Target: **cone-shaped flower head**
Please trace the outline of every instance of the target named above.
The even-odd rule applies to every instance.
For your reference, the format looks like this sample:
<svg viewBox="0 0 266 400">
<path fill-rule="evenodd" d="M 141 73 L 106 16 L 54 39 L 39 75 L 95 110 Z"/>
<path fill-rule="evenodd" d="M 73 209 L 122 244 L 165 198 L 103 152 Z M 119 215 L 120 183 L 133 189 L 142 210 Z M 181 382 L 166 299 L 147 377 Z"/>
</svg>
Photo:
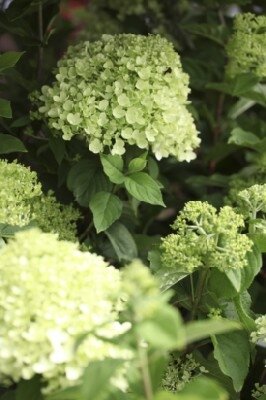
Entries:
<svg viewBox="0 0 266 400">
<path fill-rule="evenodd" d="M 235 31 L 230 40 L 227 47 L 227 51 L 229 59 L 229 63 L 227 68 L 227 72 L 229 76 L 233 77 L 238 74 L 251 72 L 264 80 L 266 77 L 266 16 L 256 16 L 250 13 L 246 13 L 244 14 L 240 14 L 236 17 L 234 27 Z"/>
<path fill-rule="evenodd" d="M 36 225 L 46 232 L 53 232 L 58 233 L 61 239 L 75 241 L 76 235 L 76 222 L 79 217 L 79 212 L 70 205 L 63 205 L 58 202 L 52 193 L 43 194 L 41 185 L 38 181 L 36 172 L 32 171 L 28 168 L 16 162 L 10 163 L 4 160 L 0 160 L 0 224 L 4 224 L 22 227 L 29 225 L 30 222 L 35 221 Z"/>
<path fill-rule="evenodd" d="M 45 117 L 53 131 L 67 140 L 78 134 L 84 137 L 90 150 L 95 153 L 106 151 L 120 155 L 124 154 L 126 145 L 135 145 L 142 149 L 151 148 L 157 159 L 171 155 L 175 156 L 179 161 L 195 159 L 194 149 L 198 146 L 200 141 L 191 115 L 187 108 L 188 84 L 188 76 L 183 72 L 178 54 L 175 52 L 172 44 L 158 35 L 145 36 L 129 34 L 120 35 L 103 35 L 100 40 L 93 42 L 84 42 L 74 46 L 70 46 L 66 54 L 59 62 L 55 81 L 51 87 L 45 85 L 42 89 L 42 94 L 38 96 L 39 105 L 38 112 L 34 115 L 39 118 Z"/>
<path fill-rule="evenodd" d="M 45 392 L 51 392 L 76 384 L 90 361 L 102 359 L 106 357 L 120 358 L 126 355 L 114 345 L 101 339 L 97 336 L 112 338 L 121 333 L 127 327 L 117 322 L 120 303 L 120 273 L 113 266 L 108 266 L 100 256 L 86 252 L 80 252 L 74 243 L 63 241 L 58 241 L 56 235 L 43 233 L 35 229 L 18 233 L 0 252 L 0 380 L 7 383 L 16 382 L 23 378 L 27 380 L 37 374 L 42 376 Z M 88 333 L 75 352 L 74 346 L 80 335 Z"/>
</svg>

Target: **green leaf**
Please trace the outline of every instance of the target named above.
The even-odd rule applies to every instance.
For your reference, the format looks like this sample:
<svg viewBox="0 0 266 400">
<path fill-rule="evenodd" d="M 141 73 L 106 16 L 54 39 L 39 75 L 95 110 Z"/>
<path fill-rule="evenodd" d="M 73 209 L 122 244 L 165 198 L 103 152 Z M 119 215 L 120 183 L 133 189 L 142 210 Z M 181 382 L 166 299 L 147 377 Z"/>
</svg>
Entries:
<svg viewBox="0 0 266 400">
<path fill-rule="evenodd" d="M 234 321 L 222 318 L 217 319 L 211 319 L 191 322 L 185 325 L 186 333 L 186 338 L 187 344 L 191 343 L 195 341 L 201 340 L 212 335 L 222 334 L 222 333 L 241 328 L 240 324 Z"/>
<path fill-rule="evenodd" d="M 105 154 L 101 155 L 101 161 L 105 174 L 109 177 L 110 181 L 116 184 L 121 184 L 123 183 L 125 178 L 122 172 L 123 168 L 123 158 L 117 155 L 111 156 L 113 155 L 103 155 Z"/>
<path fill-rule="evenodd" d="M 10 105 L 10 101 L 9 101 L 5 99 L 0 98 L 0 117 L 8 118 L 12 118 L 12 110 Z"/>
<path fill-rule="evenodd" d="M 17 390 L 16 391 L 16 395 L 15 399 L 18 400 L 23 400 L 27 399 L 34 400 L 40 400 L 44 398 L 41 394 L 41 384 L 40 377 L 36 375 L 32 379 L 28 380 L 21 380 L 18 384 Z"/>
<path fill-rule="evenodd" d="M 84 207 L 89 207 L 89 203 L 91 199 L 94 194 L 100 191 L 109 191 L 112 189 L 112 185 L 105 175 L 102 170 L 101 164 L 97 158 L 93 157 L 90 159 L 81 160 L 74 165 L 70 170 L 67 177 L 67 186 L 73 193 L 77 202 Z"/>
<path fill-rule="evenodd" d="M 214 347 L 214 356 L 218 363 L 221 370 L 224 374 L 228 376 L 232 379 L 235 390 L 238 392 L 242 389 L 244 382 L 248 372 L 250 361 L 250 348 L 249 337 L 243 330 L 238 332 L 232 332 L 225 334 L 217 336 L 213 336 L 212 340 Z"/>
<path fill-rule="evenodd" d="M 253 246 L 252 251 L 247 253 L 247 258 L 248 264 L 247 266 L 240 269 L 241 279 L 241 289 L 240 291 L 242 292 L 248 289 L 251 285 L 256 275 L 258 274 L 262 267 L 262 259 L 260 251 L 257 247 L 258 246 Z"/>
<path fill-rule="evenodd" d="M 137 258 L 138 254 L 137 247 L 132 235 L 124 225 L 117 221 L 113 225 L 105 231 L 105 233 L 109 239 L 120 261 L 123 260 L 130 261 L 133 259 Z"/>
<path fill-rule="evenodd" d="M 122 366 L 125 360 L 117 359 L 109 359 L 107 358 L 103 360 L 91 362 L 85 371 L 83 378 L 83 383 L 81 389 L 82 394 L 85 399 L 102 400 L 106 398 L 109 394 L 108 389 L 110 385 L 110 379 L 114 376 L 117 369 Z"/>
<path fill-rule="evenodd" d="M 7 134 L 0 134 L 0 154 L 8 154 L 14 152 L 27 152 L 27 150 L 24 145 L 22 141 L 15 137 L 11 135 Z"/>
<path fill-rule="evenodd" d="M 248 332 L 251 333 L 251 332 L 256 330 L 256 325 L 254 319 L 249 316 L 247 311 L 244 305 L 243 296 L 244 295 L 239 295 L 234 298 L 234 302 L 235 308 L 237 312 L 238 317 L 240 321 Z"/>
<path fill-rule="evenodd" d="M 17 52 L 11 51 L 9 52 L 5 52 L 4 54 L 0 55 L 0 73 L 9 68 L 14 67 L 24 52 Z"/>
<path fill-rule="evenodd" d="M 237 101 L 237 102 L 230 110 L 228 114 L 228 117 L 232 119 L 235 119 L 249 109 L 255 105 L 257 103 L 253 100 L 248 99 L 244 98 L 242 98 Z"/>
<path fill-rule="evenodd" d="M 163 292 L 167 290 L 183 279 L 190 274 L 186 271 L 181 271 L 175 270 L 172 268 L 163 268 L 155 272 L 155 277 L 159 280 L 160 286 L 160 290 Z"/>
<path fill-rule="evenodd" d="M 162 349 L 166 350 L 181 349 L 184 347 L 186 342 L 185 337 L 185 333 L 181 318 L 178 312 L 170 305 L 166 304 L 158 310 L 157 309 L 156 314 L 151 320 L 146 320 L 136 326 L 137 331 L 142 339 L 146 340 L 151 346 Z"/>
<path fill-rule="evenodd" d="M 89 206 L 93 214 L 93 219 L 94 223 L 97 233 L 99 233 L 105 230 L 117 220 L 121 216 L 123 205 L 120 199 L 115 195 L 111 193 L 102 191 L 93 195 L 93 196 L 89 204 Z"/>
<path fill-rule="evenodd" d="M 132 173 L 141 171 L 145 168 L 147 164 L 147 160 L 142 158 L 136 158 L 132 160 L 131 160 L 128 167 L 128 174 L 132 174 Z"/>
<path fill-rule="evenodd" d="M 164 206 L 164 204 L 159 186 L 156 181 L 152 178 L 146 173 L 140 172 L 136 172 L 125 178 L 125 186 L 128 192 L 139 201 L 143 201 L 151 204 Z"/>
<path fill-rule="evenodd" d="M 49 145 L 53 153 L 58 164 L 60 165 L 64 157 L 66 149 L 65 141 L 61 138 L 59 137 L 51 136 L 49 140 Z"/>
<path fill-rule="evenodd" d="M 266 253 L 266 234 L 260 233 L 253 233 L 255 234 L 250 234 L 248 235 L 253 241 L 257 247 L 260 252 L 262 253 Z"/>
<path fill-rule="evenodd" d="M 238 127 L 234 129 L 233 129 L 230 137 L 228 143 L 232 143 L 237 145 L 240 146 L 248 147 L 253 149 L 255 145 L 258 145 L 260 141 L 259 137 L 258 137 L 254 134 L 251 132 L 246 131 Z"/>
<path fill-rule="evenodd" d="M 229 398 L 228 394 L 217 382 L 212 379 L 202 376 L 193 379 L 185 385 L 184 389 L 180 393 L 180 400 L 182 400 L 184 395 L 185 395 L 187 399 L 191 398 L 196 395 L 199 399 L 206 400 L 226 400 Z"/>
<path fill-rule="evenodd" d="M 238 295 L 238 292 L 237 287 L 239 290 L 240 286 L 240 282 L 238 284 L 235 280 L 235 286 L 234 284 L 225 273 L 221 271 L 216 268 L 212 268 L 214 269 L 211 269 L 208 281 L 208 290 L 213 293 L 215 293 L 216 298 L 225 299 L 231 299 Z M 239 275 L 239 279 L 240 281 L 240 276 Z"/>
</svg>

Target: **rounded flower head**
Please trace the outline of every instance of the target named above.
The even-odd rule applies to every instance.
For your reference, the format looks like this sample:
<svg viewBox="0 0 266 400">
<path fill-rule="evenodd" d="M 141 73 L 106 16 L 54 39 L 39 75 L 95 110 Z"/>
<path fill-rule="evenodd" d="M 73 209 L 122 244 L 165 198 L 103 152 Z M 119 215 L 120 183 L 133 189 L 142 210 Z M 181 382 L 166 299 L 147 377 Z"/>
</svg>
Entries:
<svg viewBox="0 0 266 400">
<path fill-rule="evenodd" d="M 110 153 L 120 155 L 125 154 L 125 145 L 135 145 L 142 149 L 151 148 L 157 159 L 171 155 L 175 156 L 179 161 L 195 159 L 194 149 L 198 146 L 200 141 L 191 115 L 187 109 L 188 83 L 188 76 L 183 72 L 178 54 L 174 50 L 173 45 L 158 35 L 145 36 L 129 34 L 119 35 L 102 35 L 100 40 L 93 42 L 84 42 L 74 46 L 70 46 L 65 56 L 59 61 L 55 84 L 50 87 L 46 86 L 42 87 L 42 94 L 38 97 L 40 104 L 38 111 L 38 117 L 46 117 L 49 126 L 66 140 L 70 139 L 75 135 L 79 134 L 85 138 L 91 152 L 100 153 L 109 149 Z"/>
<path fill-rule="evenodd" d="M 32 218 L 32 214 L 31 205 L 35 198 L 41 195 L 41 185 L 38 183 L 37 174 L 26 167 L 15 162 L 9 163 L 4 160 L 0 160 L 0 223 L 21 226 L 28 225 Z"/>
<path fill-rule="evenodd" d="M 76 222 L 79 217 L 79 212 L 70 205 L 63 205 L 59 203 L 51 192 L 46 195 L 42 192 L 41 184 L 38 181 L 37 174 L 26 167 L 15 162 L 9 163 L 4 160 L 0 160 L 0 223 L 21 227 L 29 225 L 32 221 L 45 232 L 51 232 L 58 233 L 61 239 L 76 241 Z"/>
<path fill-rule="evenodd" d="M 37 230 L 27 230 L 16 235 L 0 252 L 0 271 L 1 275 L 0 290 L 0 380 L 7 383 L 17 382 L 21 379 L 29 379 L 38 373 L 42 376 L 45 392 L 52 392 L 78 383 L 85 367 L 93 360 L 100 360 L 106 357 L 121 358 L 125 354 L 114 345 L 100 339 L 98 336 L 112 338 L 124 331 L 124 327 L 117 320 L 120 303 L 120 273 L 114 267 L 108 266 L 100 256 L 86 252 L 80 252 L 75 244 L 57 240 L 56 235 L 43 233 Z M 84 333 L 88 334 L 75 351 L 77 338 Z"/>
<path fill-rule="evenodd" d="M 227 68 L 227 72 L 230 77 L 233 77 L 238 74 L 251 72 L 261 78 L 266 78 L 266 16 L 256 16 L 250 13 L 240 14 L 236 17 L 234 27 L 235 31 L 227 47 L 227 51 L 229 59 L 229 63 Z"/>
<path fill-rule="evenodd" d="M 161 256 L 162 262 L 166 268 L 176 268 L 191 273 L 195 269 L 201 267 L 214 267 L 224 271 L 233 268 L 244 268 L 247 264 L 246 253 L 251 250 L 252 244 L 251 240 L 246 235 L 239 232 L 239 229 L 244 226 L 244 221 L 243 217 L 235 212 L 232 207 L 226 206 L 222 208 L 218 213 L 215 208 L 206 202 L 192 201 L 186 204 L 174 223 L 173 228 L 178 232 L 175 234 L 171 234 L 162 239 L 161 249 L 162 251 Z"/>
</svg>

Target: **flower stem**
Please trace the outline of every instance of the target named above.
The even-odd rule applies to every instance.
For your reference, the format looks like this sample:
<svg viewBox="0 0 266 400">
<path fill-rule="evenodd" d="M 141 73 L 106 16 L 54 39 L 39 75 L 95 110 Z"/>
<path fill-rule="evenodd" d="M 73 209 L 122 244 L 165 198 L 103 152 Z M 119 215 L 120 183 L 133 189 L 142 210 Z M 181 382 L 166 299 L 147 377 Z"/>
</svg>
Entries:
<svg viewBox="0 0 266 400">
<path fill-rule="evenodd" d="M 143 382 L 145 397 L 148 400 L 153 400 L 153 391 L 152 386 L 149 369 L 147 353 L 147 349 L 143 347 L 139 339 L 138 340 L 138 352 L 139 356 L 140 366 Z"/>
<path fill-rule="evenodd" d="M 194 300 L 192 309 L 191 314 L 191 320 L 194 320 L 198 309 L 199 304 L 203 294 L 204 289 L 206 284 L 207 278 L 209 272 L 209 268 L 204 268 L 201 272 L 199 278 L 198 283 L 197 281 L 197 286 L 195 294 L 195 300 Z"/>
</svg>

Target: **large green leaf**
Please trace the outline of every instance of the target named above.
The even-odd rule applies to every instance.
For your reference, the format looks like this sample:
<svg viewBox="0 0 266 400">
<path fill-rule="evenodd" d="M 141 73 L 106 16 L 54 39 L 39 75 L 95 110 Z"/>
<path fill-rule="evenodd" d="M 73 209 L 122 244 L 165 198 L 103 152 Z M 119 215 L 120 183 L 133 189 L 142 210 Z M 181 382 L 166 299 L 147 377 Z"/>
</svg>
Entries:
<svg viewBox="0 0 266 400">
<path fill-rule="evenodd" d="M 94 223 L 97 233 L 105 230 L 115 221 L 121 216 L 123 205 L 120 199 L 115 195 L 109 192 L 102 191 L 93 195 L 89 204 L 91 210 L 93 214 L 93 219 Z"/>
<path fill-rule="evenodd" d="M 18 400 L 23 400 L 27 399 L 36 400 L 40 400 L 44 399 L 41 393 L 41 382 L 40 377 L 36 375 L 36 376 L 29 380 L 21 380 L 18 385 L 16 392 L 16 396 L 15 399 Z"/>
<path fill-rule="evenodd" d="M 122 224 L 120 222 L 116 221 L 112 226 L 105 231 L 105 233 L 109 239 L 117 255 L 119 260 L 123 260 L 130 261 L 138 256 L 138 251 L 133 237 L 126 227 Z"/>
<path fill-rule="evenodd" d="M 8 118 L 12 118 L 12 111 L 10 103 L 11 102 L 5 99 L 0 98 L 0 117 Z"/>
<path fill-rule="evenodd" d="M 260 138 L 251 132 L 246 131 L 238 127 L 232 130 L 231 135 L 229 139 L 229 143 L 232 143 L 241 146 L 253 148 L 260 143 Z"/>
<path fill-rule="evenodd" d="M 11 135 L 7 134 L 0 134 L 0 154 L 8 154 L 14 152 L 27 152 L 27 150 L 21 140 Z"/>
<path fill-rule="evenodd" d="M 153 347 L 167 350 L 178 349 L 182 349 L 185 345 L 186 342 L 185 337 L 185 333 L 181 318 L 180 317 L 178 312 L 172 307 L 167 304 L 157 310 L 156 315 L 154 315 L 152 319 L 148 319 L 137 325 L 137 330 L 141 338 L 145 340 Z"/>
<path fill-rule="evenodd" d="M 108 389 L 110 385 L 110 379 L 114 376 L 117 369 L 122 366 L 125 360 L 117 359 L 109 359 L 107 358 L 103 360 L 91 362 L 85 371 L 83 378 L 83 383 L 81 388 L 81 392 L 84 399 L 89 400 L 89 399 L 98 400 L 104 400 L 109 394 Z"/>
<path fill-rule="evenodd" d="M 186 330 L 186 341 L 188 344 L 196 341 L 201 340 L 212 335 L 219 335 L 229 331 L 236 330 L 240 329 L 241 327 L 239 323 L 222 318 L 218 319 L 213 319 L 196 321 L 190 322 L 185 326 Z"/>
<path fill-rule="evenodd" d="M 70 170 L 68 174 L 67 181 L 67 186 L 73 193 L 77 202 L 82 206 L 89 207 L 89 203 L 92 197 L 96 192 L 103 191 L 109 191 L 112 189 L 112 185 L 106 177 L 101 168 L 99 161 L 93 157 L 92 159 L 88 159 L 81 160 L 74 165 Z"/>
<path fill-rule="evenodd" d="M 157 182 L 146 173 L 142 172 L 136 172 L 125 178 L 125 186 L 128 192 L 139 201 L 143 201 L 151 204 L 164 206 L 164 204 L 161 193 L 160 188 Z"/>
<path fill-rule="evenodd" d="M 212 341 L 214 346 L 214 356 L 218 363 L 221 370 L 224 374 L 228 376 L 232 379 L 235 390 L 238 392 L 242 389 L 244 382 L 248 372 L 250 361 L 250 349 L 249 336 L 243 331 L 237 331 L 221 335 L 212 337 Z"/>
<path fill-rule="evenodd" d="M 120 184 L 124 182 L 124 176 L 122 172 L 123 168 L 123 158 L 117 155 L 103 155 L 105 154 L 101 155 L 101 161 L 105 174 L 109 177 L 110 181 L 116 184 Z"/>
<path fill-rule="evenodd" d="M 49 140 L 49 145 L 53 153 L 58 164 L 60 165 L 64 157 L 66 149 L 65 141 L 61 138 L 59 137 L 51 136 Z"/>
<path fill-rule="evenodd" d="M 0 72 L 1 74 L 4 70 L 15 66 L 18 61 L 24 52 L 17 52 L 11 51 L 9 52 L 5 52 L 5 53 L 0 55 Z"/>
</svg>

